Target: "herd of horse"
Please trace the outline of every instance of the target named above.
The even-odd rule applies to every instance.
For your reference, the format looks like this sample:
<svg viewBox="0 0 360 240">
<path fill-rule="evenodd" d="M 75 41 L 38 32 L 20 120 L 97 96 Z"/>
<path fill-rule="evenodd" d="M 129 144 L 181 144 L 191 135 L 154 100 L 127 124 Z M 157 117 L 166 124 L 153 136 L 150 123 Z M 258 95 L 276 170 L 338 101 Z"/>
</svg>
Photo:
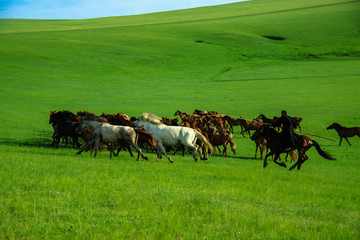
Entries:
<svg viewBox="0 0 360 240">
<path fill-rule="evenodd" d="M 286 167 L 285 162 L 279 162 L 280 154 L 285 153 L 290 154 L 293 161 L 297 160 L 290 170 L 296 168 L 300 169 L 302 165 L 309 157 L 305 154 L 313 145 L 322 158 L 332 160 L 336 159 L 323 150 L 317 142 L 304 135 L 297 135 L 296 149 L 284 150 L 284 141 L 279 130 L 271 127 L 280 117 L 267 118 L 264 114 L 260 114 L 256 119 L 250 121 L 241 117 L 235 117 L 214 112 L 195 110 L 193 114 L 187 114 L 177 109 L 173 116 L 180 116 L 181 124 L 177 118 L 172 119 L 158 116 L 150 113 L 144 113 L 138 118 L 134 117 L 130 118 L 124 113 L 98 115 L 80 110 L 75 114 L 69 111 L 51 111 L 49 123 L 53 126 L 54 132 L 52 136 L 53 140 L 52 145 L 57 148 L 62 140 L 66 145 L 70 144 L 79 149 L 78 154 L 88 150 L 96 157 L 98 151 L 107 148 L 111 155 L 117 156 L 122 149 L 126 150 L 133 156 L 131 148 L 135 149 L 138 153 L 137 160 L 143 159 L 148 160 L 142 151 L 143 148 L 156 150 L 158 162 L 164 154 L 172 164 L 174 162 L 168 153 L 171 149 L 177 151 L 182 150 L 184 156 L 186 150 L 192 153 L 194 160 L 198 162 L 197 152 L 199 152 L 201 160 L 205 160 L 214 152 L 221 151 L 219 146 L 223 146 L 222 155 L 228 157 L 227 146 L 231 144 L 231 149 L 235 155 L 236 146 L 233 136 L 234 126 L 240 126 L 242 135 L 248 133 L 251 140 L 256 142 L 255 159 L 259 148 L 260 152 L 260 159 L 263 159 L 263 152 L 266 151 L 263 167 L 267 167 L 267 157 L 273 157 L 273 161 L 280 166 Z M 343 138 L 351 145 L 347 137 L 360 136 L 360 127 L 347 128 L 335 122 L 326 129 L 336 129 L 340 137 L 340 145 Z M 294 116 L 297 128 L 301 129 L 300 124 L 302 119 Z M 78 140 L 83 139 L 84 145 Z M 255 131 L 251 136 L 250 131 Z"/>
</svg>

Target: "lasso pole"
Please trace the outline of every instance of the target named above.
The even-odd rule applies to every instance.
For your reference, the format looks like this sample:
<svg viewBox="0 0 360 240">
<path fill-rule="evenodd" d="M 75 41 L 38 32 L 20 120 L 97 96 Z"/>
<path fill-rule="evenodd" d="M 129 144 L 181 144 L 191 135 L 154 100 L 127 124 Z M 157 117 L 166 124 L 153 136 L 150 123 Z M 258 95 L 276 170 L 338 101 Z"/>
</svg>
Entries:
<svg viewBox="0 0 360 240">
<path fill-rule="evenodd" d="M 318 137 L 326 139 L 331 141 L 338 142 L 336 140 L 325 137 L 318 135 L 309 133 L 303 132 L 296 130 L 294 130 L 295 132 L 307 135 Z"/>
</svg>

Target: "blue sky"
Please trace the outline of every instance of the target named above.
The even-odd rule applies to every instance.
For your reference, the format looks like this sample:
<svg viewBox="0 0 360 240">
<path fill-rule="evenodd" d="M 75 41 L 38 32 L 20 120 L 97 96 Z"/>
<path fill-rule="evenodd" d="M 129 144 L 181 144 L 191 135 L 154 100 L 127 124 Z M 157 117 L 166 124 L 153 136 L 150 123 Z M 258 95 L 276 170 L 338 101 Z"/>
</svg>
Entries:
<svg viewBox="0 0 360 240">
<path fill-rule="evenodd" d="M 242 0 L 0 0 L 0 18 L 19 18 L 42 19 L 80 19 L 104 17 L 141 14 L 147 13 L 173 10 L 190 8 L 223 4 L 237 2 Z"/>
</svg>

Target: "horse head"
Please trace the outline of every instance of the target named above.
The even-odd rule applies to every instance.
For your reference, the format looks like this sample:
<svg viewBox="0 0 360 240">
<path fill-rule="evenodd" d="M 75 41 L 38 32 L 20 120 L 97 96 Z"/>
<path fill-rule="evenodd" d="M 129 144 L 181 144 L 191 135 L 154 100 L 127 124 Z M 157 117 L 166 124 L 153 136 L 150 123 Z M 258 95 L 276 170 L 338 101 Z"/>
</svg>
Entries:
<svg viewBox="0 0 360 240">
<path fill-rule="evenodd" d="M 136 127 L 143 127 L 143 124 L 142 117 L 137 118 L 133 123 L 133 126 Z"/>
<path fill-rule="evenodd" d="M 255 119 L 258 120 L 263 119 L 265 116 L 262 114 L 261 114 Z"/>
<path fill-rule="evenodd" d="M 75 131 L 77 134 L 81 134 L 83 130 L 88 129 L 89 129 L 89 127 L 80 117 L 80 121 L 78 126 L 75 130 Z"/>
<path fill-rule="evenodd" d="M 182 112 L 179 110 L 177 110 L 174 114 L 174 116 L 180 115 Z"/>
<path fill-rule="evenodd" d="M 251 137 L 251 140 L 255 140 L 256 139 L 263 136 L 265 127 L 266 126 L 265 124 L 263 125 L 257 129 Z"/>
<path fill-rule="evenodd" d="M 50 115 L 49 124 L 52 124 L 54 122 L 55 118 L 56 111 L 50 111 Z"/>
<path fill-rule="evenodd" d="M 251 137 L 251 140 L 254 140 L 260 137 L 262 137 L 267 138 L 267 137 L 275 134 L 278 133 L 275 129 L 271 127 L 271 124 L 264 123 L 257 129 Z"/>
<path fill-rule="evenodd" d="M 327 127 L 327 130 L 331 129 L 335 129 L 341 127 L 341 125 L 337 123 L 335 123 L 331 124 L 331 125 Z"/>
</svg>

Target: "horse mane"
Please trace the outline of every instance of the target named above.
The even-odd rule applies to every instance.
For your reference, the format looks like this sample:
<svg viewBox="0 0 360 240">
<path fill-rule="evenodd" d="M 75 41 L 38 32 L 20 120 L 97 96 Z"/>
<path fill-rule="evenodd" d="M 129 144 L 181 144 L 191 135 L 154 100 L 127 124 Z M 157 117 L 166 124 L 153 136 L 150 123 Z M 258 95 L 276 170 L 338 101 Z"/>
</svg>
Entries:
<svg viewBox="0 0 360 240">
<path fill-rule="evenodd" d="M 163 125 L 164 123 L 162 122 L 162 118 L 159 117 L 152 113 L 143 113 L 141 117 L 141 120 L 147 121 L 156 125 Z"/>
<path fill-rule="evenodd" d="M 264 126 L 263 124 L 264 128 L 269 129 L 271 132 L 271 134 L 275 134 L 279 133 L 275 128 L 271 127 L 271 125 L 264 124 Z"/>
<path fill-rule="evenodd" d="M 83 120 L 94 121 L 108 123 L 110 122 L 105 118 L 100 116 L 98 116 L 94 114 L 89 113 L 85 115 L 82 119 Z"/>
</svg>

